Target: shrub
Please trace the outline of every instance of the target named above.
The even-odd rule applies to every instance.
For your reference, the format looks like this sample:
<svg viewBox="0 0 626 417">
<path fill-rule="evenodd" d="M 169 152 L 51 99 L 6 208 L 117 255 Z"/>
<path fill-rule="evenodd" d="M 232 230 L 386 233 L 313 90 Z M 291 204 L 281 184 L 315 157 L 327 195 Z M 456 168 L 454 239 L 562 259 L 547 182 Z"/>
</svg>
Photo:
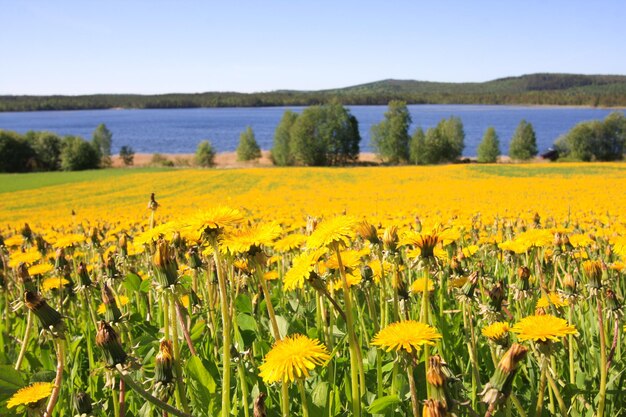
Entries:
<svg viewBox="0 0 626 417">
<path fill-rule="evenodd" d="M 241 133 L 240 138 L 239 144 L 236 150 L 237 156 L 237 161 L 248 161 L 260 158 L 261 156 L 261 150 L 255 138 L 252 128 L 248 126 L 245 131 Z"/>
<path fill-rule="evenodd" d="M 291 130 L 298 117 L 298 114 L 286 109 L 283 115 L 280 122 L 275 131 L 273 145 L 271 151 L 271 159 L 274 164 L 280 166 L 286 166 L 293 165 L 294 163 L 293 155 L 291 151 Z"/>
<path fill-rule="evenodd" d="M 56 171 L 60 169 L 61 165 L 61 158 L 62 142 L 59 136 L 50 132 L 28 132 L 26 136 L 27 136 L 36 155 L 35 159 L 36 159 L 37 170 L 50 171 Z"/>
<path fill-rule="evenodd" d="M 92 143 L 99 155 L 99 157 L 103 166 L 111 166 L 111 156 L 112 134 L 105 124 L 99 124 L 93 133 L 92 138 Z"/>
<path fill-rule="evenodd" d="M 159 153 L 154 153 L 151 158 L 150 165 L 154 166 L 167 167 L 172 167 L 174 166 L 174 162 L 169 159 L 165 156 Z"/>
<path fill-rule="evenodd" d="M 420 136 L 424 134 L 416 132 L 419 137 L 412 139 L 413 143 L 411 149 L 412 154 L 411 159 L 413 163 L 424 164 L 435 164 L 445 162 L 455 162 L 462 154 L 464 147 L 464 139 L 465 135 L 461 120 L 457 117 L 451 117 L 448 119 L 444 119 L 439 122 L 436 127 L 428 129 L 423 140 Z"/>
<path fill-rule="evenodd" d="M 385 112 L 383 121 L 376 125 L 372 126 L 371 133 L 371 143 L 377 155 L 385 162 L 395 164 L 406 162 L 409 160 L 409 135 L 408 130 L 411 123 L 411 117 L 405 102 L 396 100 L 389 102 L 387 111 Z"/>
<path fill-rule="evenodd" d="M 426 148 L 425 135 L 423 129 L 420 127 L 416 129 L 409 142 L 409 157 L 410 163 L 418 165 L 423 165 L 427 163 L 426 156 Z"/>
<path fill-rule="evenodd" d="M 538 152 L 537 148 L 535 132 L 531 124 L 524 120 L 522 120 L 517 127 L 511 140 L 509 147 L 509 155 L 512 159 L 517 160 L 526 161 L 531 159 L 536 156 Z"/>
<path fill-rule="evenodd" d="M 493 127 L 488 127 L 482 140 L 478 147 L 477 152 L 477 158 L 478 162 L 483 163 L 495 163 L 500 153 L 499 139 L 495 130 Z"/>
<path fill-rule="evenodd" d="M 86 141 L 82 138 L 77 136 L 67 136 L 62 139 L 61 162 L 61 169 L 67 171 L 85 170 L 98 168 L 100 160 L 99 153 L 91 143 Z"/>
<path fill-rule="evenodd" d="M 122 161 L 125 166 L 130 166 L 134 164 L 134 157 L 135 153 L 132 147 L 125 145 L 120 148 L 120 150 L 119 155 Z"/>
<path fill-rule="evenodd" d="M 613 112 L 602 121 L 597 121 L 583 122 L 576 125 L 566 134 L 557 140 L 555 147 L 559 153 L 559 158 L 562 159 L 584 161 L 610 161 L 623 159 L 624 148 L 626 145 L 626 116 L 617 112 Z"/>
<path fill-rule="evenodd" d="M 35 153 L 28 141 L 16 132 L 0 130 L 0 172 L 26 172 L 31 171 L 35 163 Z"/>
<path fill-rule="evenodd" d="M 210 141 L 206 140 L 200 142 L 197 148 L 195 158 L 196 162 L 199 166 L 206 167 L 213 167 L 215 164 L 214 160 L 215 158 L 215 152 Z"/>
</svg>

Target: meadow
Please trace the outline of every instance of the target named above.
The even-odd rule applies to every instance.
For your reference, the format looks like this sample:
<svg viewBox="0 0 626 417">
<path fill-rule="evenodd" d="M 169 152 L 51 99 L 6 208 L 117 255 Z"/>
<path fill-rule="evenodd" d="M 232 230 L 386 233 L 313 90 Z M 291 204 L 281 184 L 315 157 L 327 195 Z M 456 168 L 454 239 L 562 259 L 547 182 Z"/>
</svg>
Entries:
<svg viewBox="0 0 626 417">
<path fill-rule="evenodd" d="M 626 164 L 570 164 L 458 165 L 415 167 L 289 168 L 190 170 L 148 168 L 0 175 L 0 415 L 57 416 L 292 416 L 317 417 L 358 415 L 413 416 L 605 416 L 625 415 L 622 304 L 626 288 L 623 277 L 626 272 Z"/>
</svg>

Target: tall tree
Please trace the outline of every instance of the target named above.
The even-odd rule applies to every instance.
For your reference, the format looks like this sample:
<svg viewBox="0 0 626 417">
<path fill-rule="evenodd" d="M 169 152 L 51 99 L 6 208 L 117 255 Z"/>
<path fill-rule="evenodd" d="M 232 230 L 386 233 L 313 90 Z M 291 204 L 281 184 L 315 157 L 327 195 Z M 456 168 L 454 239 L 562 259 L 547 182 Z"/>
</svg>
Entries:
<svg viewBox="0 0 626 417">
<path fill-rule="evenodd" d="M 261 156 L 261 150 L 257 142 L 252 128 L 248 126 L 245 131 L 241 133 L 240 138 L 239 144 L 236 150 L 237 156 L 237 160 L 242 161 L 248 161 L 260 158 Z"/>
<path fill-rule="evenodd" d="M 409 161 L 409 135 L 408 130 L 412 120 L 405 102 L 395 100 L 388 103 L 388 111 L 385 112 L 384 119 L 379 124 L 372 126 L 371 135 L 371 144 L 378 156 L 385 162 L 395 164 Z"/>
<path fill-rule="evenodd" d="M 98 152 L 103 165 L 110 165 L 111 158 L 112 134 L 105 124 L 99 124 L 93 133 L 92 139 L 92 143 L 95 148 Z"/>
<path fill-rule="evenodd" d="M 521 120 L 514 133 L 509 146 L 509 156 L 515 160 L 526 161 L 531 159 L 536 156 L 538 152 L 537 148 L 535 131 L 530 123 L 525 120 Z"/>
<path fill-rule="evenodd" d="M 497 161 L 497 157 L 501 154 L 500 145 L 498 135 L 493 127 L 488 127 L 485 133 L 481 142 L 478 147 L 477 152 L 477 158 L 478 162 L 483 163 L 493 163 Z"/>
<path fill-rule="evenodd" d="M 426 153 L 427 155 L 427 151 L 425 138 L 425 134 L 422 128 L 418 127 L 415 131 L 410 140 L 409 145 L 409 151 L 410 163 L 418 165 L 423 165 L 428 163 Z"/>
<path fill-rule="evenodd" d="M 298 117 L 298 114 L 293 112 L 290 110 L 286 110 L 283 115 L 280 122 L 275 131 L 273 145 L 271 151 L 271 158 L 274 164 L 280 166 L 294 165 L 294 161 L 291 149 L 291 129 Z"/>
</svg>

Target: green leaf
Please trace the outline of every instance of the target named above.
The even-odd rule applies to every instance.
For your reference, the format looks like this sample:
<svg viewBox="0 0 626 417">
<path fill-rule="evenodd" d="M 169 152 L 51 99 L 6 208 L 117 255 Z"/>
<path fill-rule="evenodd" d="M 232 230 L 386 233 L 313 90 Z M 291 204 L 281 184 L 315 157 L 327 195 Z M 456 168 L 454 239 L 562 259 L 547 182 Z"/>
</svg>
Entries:
<svg viewBox="0 0 626 417">
<path fill-rule="evenodd" d="M 24 381 L 22 380 L 21 373 L 17 371 L 10 365 L 0 365 L 0 399 L 3 400 L 7 398 L 17 391 L 20 388 L 24 386 Z"/>
<path fill-rule="evenodd" d="M 139 288 L 140 291 L 145 293 L 149 292 L 152 283 L 150 279 L 142 280 Z"/>
<path fill-rule="evenodd" d="M 371 404 L 367 409 L 368 412 L 372 414 L 381 414 L 385 412 L 389 407 L 392 407 L 399 403 L 400 403 L 400 398 L 396 395 L 388 395 L 374 400 Z"/>
<path fill-rule="evenodd" d="M 253 313 L 252 304 L 250 297 L 246 294 L 239 294 L 236 299 L 235 301 L 236 311 L 244 313 L 248 313 L 251 314 Z"/>
<path fill-rule="evenodd" d="M 196 356 L 192 356 L 187 362 L 186 369 L 189 380 L 189 390 L 192 403 L 197 411 L 207 415 L 215 415 L 215 402 L 217 385 L 215 379 L 209 370 L 210 365 L 205 361 Z"/>
<path fill-rule="evenodd" d="M 317 384 L 313 390 L 311 394 L 311 398 L 313 403 L 317 406 L 322 408 L 326 407 L 327 403 L 328 395 L 328 382 L 322 382 Z"/>
<path fill-rule="evenodd" d="M 142 281 L 140 277 L 136 274 L 132 273 L 130 273 L 126 275 L 126 279 L 124 280 L 124 284 L 127 290 L 131 293 L 138 291 L 139 291 Z"/>
<path fill-rule="evenodd" d="M 200 340 L 203 334 L 206 327 L 206 321 L 204 320 L 197 320 L 193 326 L 190 331 L 190 336 L 192 341 L 196 341 Z"/>
<path fill-rule="evenodd" d="M 281 316 L 276 316 L 276 320 L 279 332 L 280 332 L 281 338 L 282 338 L 288 335 L 289 325 L 288 321 L 283 317 Z M 275 339 L 277 339 L 276 336 Z"/>
<path fill-rule="evenodd" d="M 237 323 L 239 327 L 240 330 L 245 331 L 253 331 L 253 332 L 257 330 L 257 324 L 256 319 L 252 316 L 248 314 L 242 313 L 241 313 L 237 315 Z"/>
</svg>

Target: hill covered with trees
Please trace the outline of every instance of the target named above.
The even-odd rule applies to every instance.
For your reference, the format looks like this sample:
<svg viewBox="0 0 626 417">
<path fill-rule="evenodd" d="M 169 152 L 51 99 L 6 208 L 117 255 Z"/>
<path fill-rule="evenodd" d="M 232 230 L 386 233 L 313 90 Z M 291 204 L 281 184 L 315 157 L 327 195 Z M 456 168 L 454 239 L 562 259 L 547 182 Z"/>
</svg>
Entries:
<svg viewBox="0 0 626 417">
<path fill-rule="evenodd" d="M 626 106 L 626 75 L 612 75 L 550 74 L 545 73 L 503 78 L 481 83 L 449 83 L 408 80 L 385 80 L 343 88 L 314 91 L 300 91 L 284 90 L 256 93 L 212 92 L 189 94 L 135 95 L 131 94 L 66 96 L 0 96 L 0 111 L 75 110 L 84 109 L 129 108 L 186 108 L 211 107 L 308 106 L 336 101 L 344 105 L 385 105 L 394 100 L 402 100 L 409 104 L 506 104 L 529 105 L 567 105 L 613 107 Z"/>
</svg>

